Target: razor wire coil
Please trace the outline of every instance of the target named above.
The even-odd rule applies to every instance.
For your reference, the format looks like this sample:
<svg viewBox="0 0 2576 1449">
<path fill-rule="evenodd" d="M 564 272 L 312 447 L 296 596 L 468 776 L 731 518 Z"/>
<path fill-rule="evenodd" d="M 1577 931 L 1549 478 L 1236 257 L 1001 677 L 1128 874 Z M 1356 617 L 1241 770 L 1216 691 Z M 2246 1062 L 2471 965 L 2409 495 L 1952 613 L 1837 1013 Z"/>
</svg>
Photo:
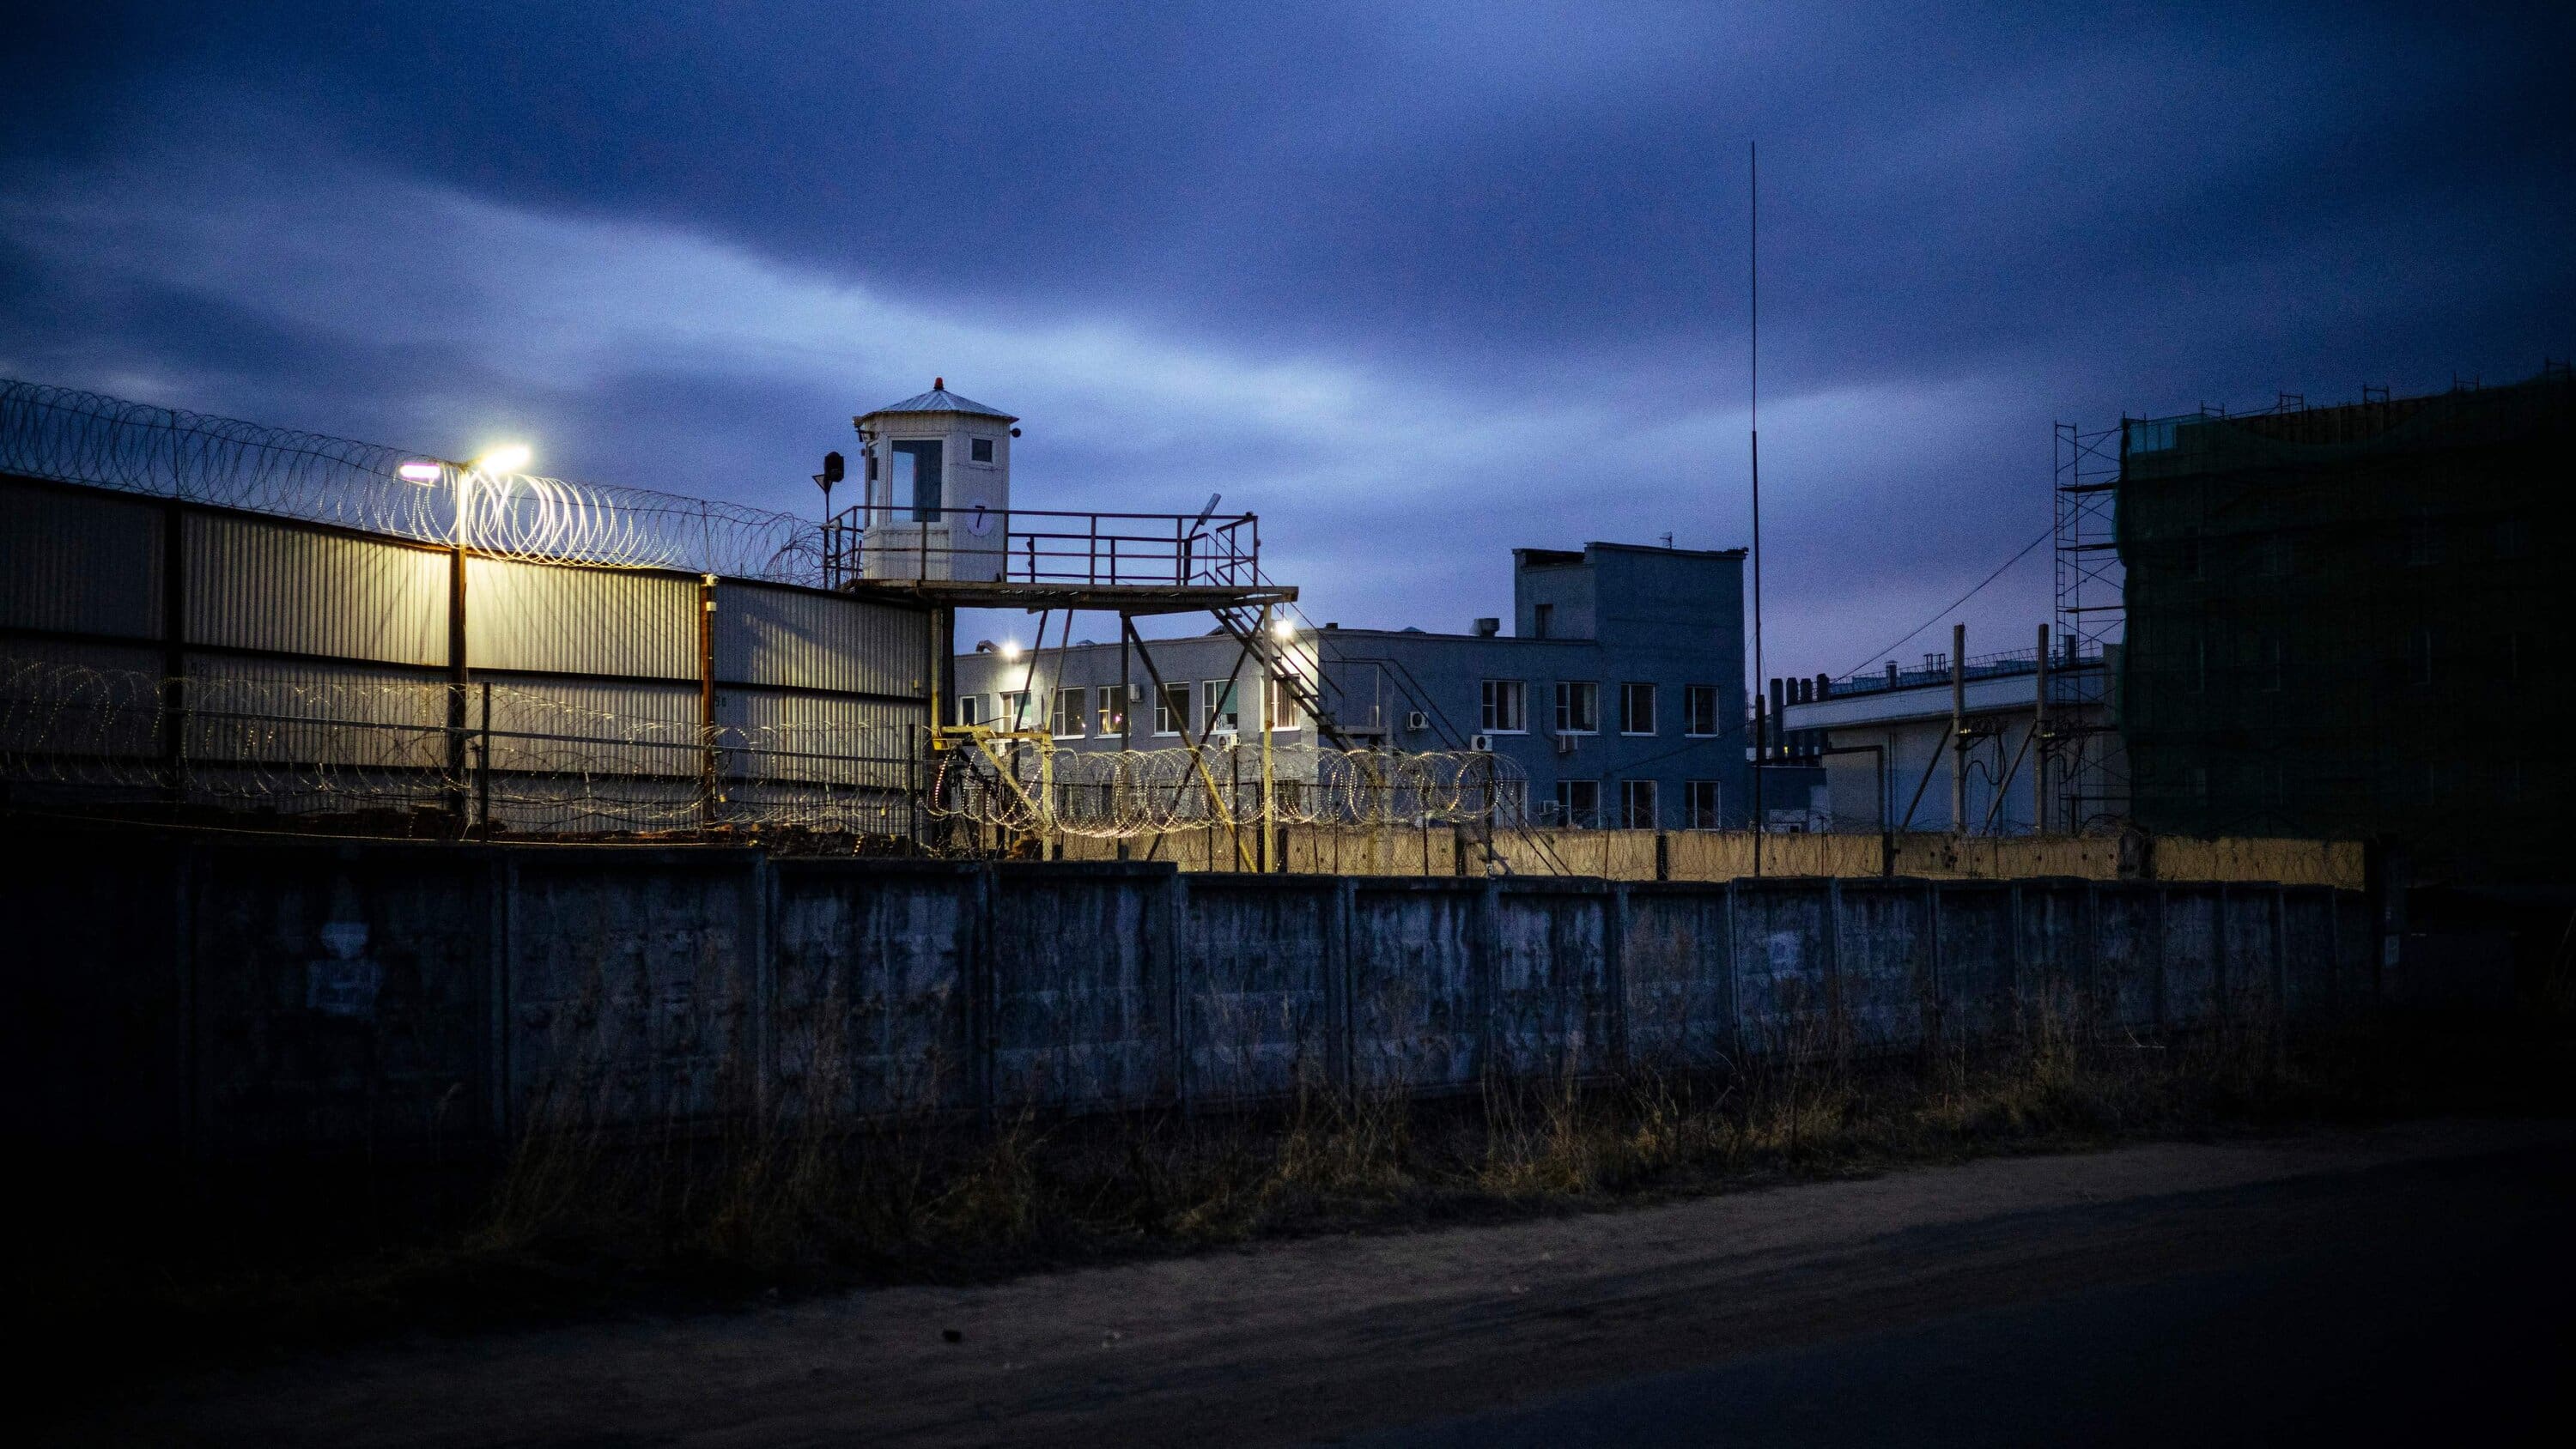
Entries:
<svg viewBox="0 0 2576 1449">
<path fill-rule="evenodd" d="M 18 381 L 0 381 L 0 472 L 330 524 L 434 543 L 466 542 L 478 552 L 511 559 L 670 569 L 755 580 L 820 585 L 824 576 L 822 528 L 794 515 L 631 487 L 574 482 L 535 475 L 495 474 L 429 454 L 118 399 L 91 392 Z M 436 479 L 418 484 L 400 475 L 404 464 L 435 464 Z"/>
</svg>

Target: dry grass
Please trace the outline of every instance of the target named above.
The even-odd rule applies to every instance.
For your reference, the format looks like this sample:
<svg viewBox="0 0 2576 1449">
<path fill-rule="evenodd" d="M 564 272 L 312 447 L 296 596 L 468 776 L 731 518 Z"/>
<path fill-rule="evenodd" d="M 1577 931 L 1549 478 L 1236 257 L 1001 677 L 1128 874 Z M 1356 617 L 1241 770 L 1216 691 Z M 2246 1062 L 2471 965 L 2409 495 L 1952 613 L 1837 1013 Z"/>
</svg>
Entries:
<svg viewBox="0 0 2576 1449">
<path fill-rule="evenodd" d="M 1315 1070 L 1284 1100 L 1233 1111 L 1049 1118 L 1029 1111 L 991 1121 L 923 1109 L 841 1129 L 848 1065 L 812 1061 L 790 1090 L 764 1102 L 738 1077 L 713 1084 L 717 1114 L 629 1097 L 605 1033 L 595 1061 L 539 1095 L 525 1136 L 464 1195 L 454 1166 L 405 1181 L 370 1179 L 360 1219 L 349 1179 L 238 1178 L 119 1199 L 176 1210 L 149 1225 L 103 1219 L 69 1228 L 25 1302 L 132 1355 L 137 1322 L 163 1325 L 181 1355 L 408 1325 L 473 1325 L 641 1303 L 709 1303 L 852 1283 L 973 1278 L 1141 1252 L 1171 1252 L 1280 1234 L 1368 1229 L 1569 1210 L 1969 1157 L 2431 1112 L 2565 1112 L 2573 1041 L 2561 1018 L 2440 1030 L 2380 1023 L 2292 1039 L 2258 1016 L 2188 1035 L 2153 1038 L 2099 1028 L 2073 999 L 2032 1003 L 2001 1044 L 1977 1048 L 1942 1033 L 1899 1054 L 1863 1051 L 1825 1011 L 1794 1016 L 1744 1060 L 1485 1078 L 1469 1093 L 1419 1098 L 1401 1082 L 1338 1090 Z"/>
</svg>

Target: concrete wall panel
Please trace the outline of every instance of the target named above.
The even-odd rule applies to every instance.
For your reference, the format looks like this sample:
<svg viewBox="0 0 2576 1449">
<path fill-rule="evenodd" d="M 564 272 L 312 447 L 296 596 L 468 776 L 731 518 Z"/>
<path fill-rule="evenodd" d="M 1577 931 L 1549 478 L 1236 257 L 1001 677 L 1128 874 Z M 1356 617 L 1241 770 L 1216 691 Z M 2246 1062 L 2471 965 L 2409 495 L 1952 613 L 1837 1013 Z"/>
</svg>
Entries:
<svg viewBox="0 0 2576 1449">
<path fill-rule="evenodd" d="M 1332 884 L 1315 878 L 1246 877 L 1235 882 L 1216 877 L 1193 885 L 1185 918 L 1183 959 L 1189 963 L 1182 995 L 1189 1044 L 1186 1087 L 1192 1102 L 1281 1095 L 1330 1086 L 1332 1038 L 1327 1017 L 1334 995 L 1326 974 L 1340 954 L 1325 938 L 1335 925 Z"/>
<path fill-rule="evenodd" d="M 783 861 L 778 865 L 774 982 L 775 1080 L 780 1112 L 797 1118 L 961 1108 L 970 1105 L 974 1081 L 968 1028 L 970 957 L 974 949 L 970 870 L 931 865 L 907 870 L 861 867 L 849 862 Z"/>
<path fill-rule="evenodd" d="M 1159 873 L 1102 865 L 1038 870 L 1005 867 L 996 878 L 990 964 L 994 982 L 994 1090 L 998 1105 L 1068 1107 L 1155 1101 L 1171 1092 L 1172 952 L 1167 883 Z"/>
<path fill-rule="evenodd" d="M 758 1105 L 762 1070 L 751 1007 L 757 987 L 753 950 L 765 915 L 749 851 L 699 855 L 620 853 L 617 869 L 580 851 L 519 857 L 510 897 L 508 1068 L 514 1118 L 537 1127 L 601 1124 L 643 1129 L 695 1122 Z"/>
<path fill-rule="evenodd" d="M 1487 1000 L 1479 976 L 1480 885 L 1363 880 L 1354 891 L 1351 956 L 1354 1080 L 1365 1089 L 1436 1089 L 1467 1086 L 1476 1080 L 1486 1028 Z"/>
<path fill-rule="evenodd" d="M 1632 1062 L 1658 1069 L 1710 1066 L 1736 1056 L 1729 951 L 1728 898 L 1724 892 L 1655 890 L 1632 891 L 1622 933 L 1628 1047 Z"/>
</svg>

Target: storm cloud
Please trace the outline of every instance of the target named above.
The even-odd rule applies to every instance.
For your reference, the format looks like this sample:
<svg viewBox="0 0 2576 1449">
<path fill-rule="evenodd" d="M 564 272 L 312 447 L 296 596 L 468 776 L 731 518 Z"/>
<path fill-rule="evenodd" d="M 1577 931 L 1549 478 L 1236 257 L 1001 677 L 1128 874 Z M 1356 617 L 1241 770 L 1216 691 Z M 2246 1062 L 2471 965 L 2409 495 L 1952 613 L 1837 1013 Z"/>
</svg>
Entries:
<svg viewBox="0 0 2576 1449">
<path fill-rule="evenodd" d="M 21 24 L 0 103 L 0 373 L 458 454 L 503 434 L 533 441 L 545 470 L 811 512 L 814 459 L 847 443 L 850 414 L 922 390 L 932 377 L 1026 417 L 1016 488 L 1029 506 L 1193 511 L 1211 491 L 1261 514 L 1273 565 L 1320 620 L 1451 629 L 1507 608 L 1509 548 L 1607 539 L 1723 548 L 1747 542 L 1746 143 L 1762 144 L 1762 403 L 1768 651 L 1776 671 L 1846 670 L 1919 623 L 2047 528 L 2051 422 L 2102 426 L 2123 415 L 2520 377 L 2569 352 L 2576 121 L 2562 73 L 2576 30 L 2565 10 L 1839 11 L 1737 5 L 752 7 L 410 6 L 64 7 Z M 2022 645 L 2050 597 L 2040 549 L 1968 606 L 1973 648 Z"/>
</svg>

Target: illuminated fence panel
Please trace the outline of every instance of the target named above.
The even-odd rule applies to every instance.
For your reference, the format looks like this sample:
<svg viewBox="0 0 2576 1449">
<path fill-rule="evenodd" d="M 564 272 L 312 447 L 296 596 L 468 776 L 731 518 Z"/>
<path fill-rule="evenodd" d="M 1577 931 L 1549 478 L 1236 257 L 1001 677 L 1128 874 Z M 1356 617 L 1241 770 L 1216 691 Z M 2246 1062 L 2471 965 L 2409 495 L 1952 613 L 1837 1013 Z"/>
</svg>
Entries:
<svg viewBox="0 0 2576 1449">
<path fill-rule="evenodd" d="M 184 524 L 188 643 L 433 667 L 448 663 L 447 611 L 451 564 L 445 553 L 324 530 L 282 527 L 265 520 L 196 513 Z"/>
</svg>

